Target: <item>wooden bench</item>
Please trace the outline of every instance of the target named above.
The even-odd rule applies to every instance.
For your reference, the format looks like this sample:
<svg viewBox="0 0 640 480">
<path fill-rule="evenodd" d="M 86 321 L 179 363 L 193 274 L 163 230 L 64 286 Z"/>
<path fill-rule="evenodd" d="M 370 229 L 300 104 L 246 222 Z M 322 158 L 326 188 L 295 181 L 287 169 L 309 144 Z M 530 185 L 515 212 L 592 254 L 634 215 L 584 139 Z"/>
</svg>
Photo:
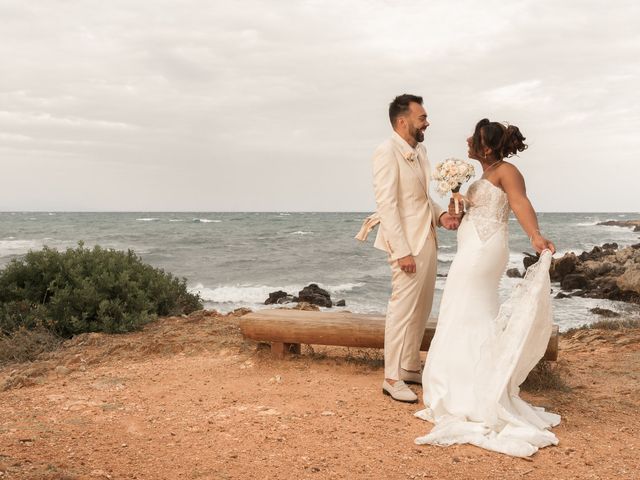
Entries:
<svg viewBox="0 0 640 480">
<path fill-rule="evenodd" d="M 276 358 L 283 358 L 290 353 L 300 354 L 300 344 L 332 345 L 354 347 L 384 348 L 384 316 L 357 314 L 346 312 L 325 312 L 288 309 L 269 309 L 247 314 L 240 318 L 240 328 L 245 337 L 256 341 L 271 342 L 272 355 Z M 554 324 L 552 333 L 543 359 L 556 361 L 558 356 L 558 326 Z M 421 345 L 421 351 L 427 351 L 434 335 L 437 319 L 429 318 Z"/>
</svg>

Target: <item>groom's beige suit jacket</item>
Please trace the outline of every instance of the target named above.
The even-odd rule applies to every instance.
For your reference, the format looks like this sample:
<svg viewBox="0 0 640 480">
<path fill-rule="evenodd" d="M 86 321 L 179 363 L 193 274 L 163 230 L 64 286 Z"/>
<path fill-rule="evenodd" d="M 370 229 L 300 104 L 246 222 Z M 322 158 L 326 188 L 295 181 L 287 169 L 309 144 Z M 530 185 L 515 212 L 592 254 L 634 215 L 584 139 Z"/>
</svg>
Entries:
<svg viewBox="0 0 640 480">
<path fill-rule="evenodd" d="M 430 168 L 425 146 L 418 144 L 414 150 L 399 134 L 394 131 L 391 138 L 379 146 L 374 153 L 373 164 L 373 179 L 377 210 L 380 222 L 374 246 L 387 252 L 393 261 L 408 255 L 418 256 L 429 235 L 434 235 L 442 210 L 438 205 L 432 202 L 429 196 Z"/>
</svg>

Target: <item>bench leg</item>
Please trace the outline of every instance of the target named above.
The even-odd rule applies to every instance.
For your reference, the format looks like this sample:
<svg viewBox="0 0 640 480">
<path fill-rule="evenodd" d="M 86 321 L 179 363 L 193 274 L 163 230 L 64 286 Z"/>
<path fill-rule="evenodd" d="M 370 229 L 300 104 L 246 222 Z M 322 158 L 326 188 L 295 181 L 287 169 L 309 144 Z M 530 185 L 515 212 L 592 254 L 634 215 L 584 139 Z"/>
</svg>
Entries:
<svg viewBox="0 0 640 480">
<path fill-rule="evenodd" d="M 288 354 L 301 354 L 301 345 L 298 343 L 292 343 L 272 342 L 271 349 L 272 357 L 278 359 L 283 359 Z"/>
</svg>

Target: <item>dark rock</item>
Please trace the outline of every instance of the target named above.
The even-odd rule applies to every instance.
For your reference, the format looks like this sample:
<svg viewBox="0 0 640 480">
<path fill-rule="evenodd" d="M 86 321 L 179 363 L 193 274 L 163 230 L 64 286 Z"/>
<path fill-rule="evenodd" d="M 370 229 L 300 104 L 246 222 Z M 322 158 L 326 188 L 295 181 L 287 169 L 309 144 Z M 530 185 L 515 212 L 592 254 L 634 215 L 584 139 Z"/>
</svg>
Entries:
<svg viewBox="0 0 640 480">
<path fill-rule="evenodd" d="M 550 269 L 550 277 L 552 281 L 561 281 L 565 276 L 574 272 L 576 268 L 577 258 L 574 253 L 569 253 L 556 260 L 553 260 Z"/>
<path fill-rule="evenodd" d="M 316 284 L 311 284 L 302 289 L 298 294 L 298 302 L 306 302 L 315 305 L 326 307 L 332 307 L 332 302 L 330 298 L 330 294 L 325 290 L 321 288 Z"/>
<path fill-rule="evenodd" d="M 611 242 L 613 243 L 606 243 L 602 245 L 602 249 L 609 250 L 614 250 L 618 249 L 618 244 L 615 242 Z"/>
<path fill-rule="evenodd" d="M 265 300 L 264 305 L 283 303 L 279 300 L 281 299 L 285 299 L 288 297 L 292 298 L 290 295 L 285 292 L 280 290 L 281 291 L 277 291 L 269 293 L 269 298 Z"/>
<path fill-rule="evenodd" d="M 612 220 L 598 223 L 598 225 L 628 227 L 633 228 L 634 232 L 640 231 L 640 220 L 628 220 L 622 221 Z"/>
<path fill-rule="evenodd" d="M 618 317 L 621 315 L 620 314 L 611 310 L 598 307 L 596 307 L 591 309 L 590 308 L 590 312 L 596 314 L 601 315 L 608 318 Z"/>
<path fill-rule="evenodd" d="M 564 292 L 558 292 L 554 298 L 559 299 L 569 298 L 573 295 L 562 293 Z"/>
<path fill-rule="evenodd" d="M 526 271 L 529 267 L 537 262 L 539 258 L 539 254 L 532 254 L 525 252 L 522 253 L 526 256 L 523 259 L 523 263 L 525 270 Z"/>
<path fill-rule="evenodd" d="M 581 253 L 578 257 L 581 261 L 596 260 L 600 259 L 604 255 L 603 250 L 602 248 L 598 246 L 594 246 L 592 250 L 589 252 L 585 252 Z"/>
<path fill-rule="evenodd" d="M 523 276 L 520 272 L 518 268 L 510 268 L 512 269 L 508 269 L 506 272 L 507 277 L 514 278 L 522 278 Z"/>
<path fill-rule="evenodd" d="M 335 306 L 342 307 L 346 306 L 346 302 L 343 298 L 342 300 L 338 300 L 335 304 Z"/>
<path fill-rule="evenodd" d="M 561 289 L 566 290 L 583 289 L 588 286 L 588 281 L 585 275 L 579 274 L 569 274 L 564 277 L 561 283 Z"/>
</svg>

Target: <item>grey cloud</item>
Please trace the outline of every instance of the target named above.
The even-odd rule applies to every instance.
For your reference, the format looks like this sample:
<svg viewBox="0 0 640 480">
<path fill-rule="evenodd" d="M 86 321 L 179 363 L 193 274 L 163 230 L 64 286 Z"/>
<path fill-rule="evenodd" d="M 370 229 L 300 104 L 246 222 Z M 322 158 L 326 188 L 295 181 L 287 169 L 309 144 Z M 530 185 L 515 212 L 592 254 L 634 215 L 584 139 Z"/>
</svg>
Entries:
<svg viewBox="0 0 640 480">
<path fill-rule="evenodd" d="M 15 178 L 2 209 L 62 209 L 217 210 L 372 210 L 370 163 L 371 150 L 390 133 L 385 108 L 394 95 L 407 91 L 424 95 L 431 122 L 426 141 L 432 161 L 466 154 L 465 140 L 476 121 L 485 116 L 519 124 L 532 145 L 519 162 L 540 210 L 628 209 L 632 175 L 619 176 L 621 168 L 637 172 L 638 93 L 640 38 L 636 32 L 640 11 L 634 2 L 470 1 L 445 2 L 329 1 L 116 1 L 69 2 L 5 1 L 0 9 L 0 59 L 4 66 L 0 84 L 0 147 L 8 172 Z M 534 192 L 569 190 L 574 203 L 558 205 L 555 197 Z M 96 175 L 112 185 L 108 188 L 84 188 Z M 615 158 L 617 169 L 598 169 L 604 158 Z M 45 195 L 28 195 L 33 179 Z M 592 195 L 597 184 L 606 203 Z M 63 167 L 64 175 L 52 172 Z"/>
</svg>

